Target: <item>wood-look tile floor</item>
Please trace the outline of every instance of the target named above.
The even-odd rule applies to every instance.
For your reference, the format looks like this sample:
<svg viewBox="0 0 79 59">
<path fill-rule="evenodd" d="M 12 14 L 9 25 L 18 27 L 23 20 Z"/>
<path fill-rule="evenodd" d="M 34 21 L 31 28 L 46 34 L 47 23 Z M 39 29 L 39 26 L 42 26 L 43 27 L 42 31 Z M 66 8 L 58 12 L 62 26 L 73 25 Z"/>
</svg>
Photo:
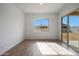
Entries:
<svg viewBox="0 0 79 59">
<path fill-rule="evenodd" d="M 31 40 L 25 40 L 23 41 L 19 44 L 8 51 L 1 56 L 64 56 L 62 55 L 67 56 L 78 55 L 75 51 L 65 45 L 65 44 L 58 41 L 37 41 L 33 40 L 35 41 Z"/>
</svg>

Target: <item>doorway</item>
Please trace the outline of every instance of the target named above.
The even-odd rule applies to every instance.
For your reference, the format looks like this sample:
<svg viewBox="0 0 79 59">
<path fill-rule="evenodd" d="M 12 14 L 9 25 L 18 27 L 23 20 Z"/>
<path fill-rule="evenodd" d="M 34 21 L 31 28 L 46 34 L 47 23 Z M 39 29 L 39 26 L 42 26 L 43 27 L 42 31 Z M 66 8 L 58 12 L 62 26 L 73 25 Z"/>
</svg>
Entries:
<svg viewBox="0 0 79 59">
<path fill-rule="evenodd" d="M 67 45 L 71 47 L 78 52 L 79 52 L 79 9 L 77 9 L 67 15 L 62 17 L 61 20 L 62 21 L 61 25 L 62 23 L 61 27 L 62 25 L 61 30 L 62 28 L 61 32 L 62 36 L 61 37 L 63 42 L 67 44 Z"/>
<path fill-rule="evenodd" d="M 68 24 L 69 20 L 68 22 L 68 16 L 63 16 L 61 22 L 62 20 L 62 36 L 63 42 L 67 43 L 68 45 L 68 26 L 69 22 Z"/>
</svg>

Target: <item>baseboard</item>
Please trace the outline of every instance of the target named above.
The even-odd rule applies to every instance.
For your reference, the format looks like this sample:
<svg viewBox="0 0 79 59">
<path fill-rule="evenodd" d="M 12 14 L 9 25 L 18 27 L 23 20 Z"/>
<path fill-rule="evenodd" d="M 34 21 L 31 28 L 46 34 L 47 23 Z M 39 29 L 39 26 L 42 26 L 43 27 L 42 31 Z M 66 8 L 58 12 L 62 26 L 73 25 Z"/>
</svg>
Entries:
<svg viewBox="0 0 79 59">
<path fill-rule="evenodd" d="M 61 41 L 58 39 L 24 39 L 26 42 L 26 40 L 31 41 Z"/>
</svg>

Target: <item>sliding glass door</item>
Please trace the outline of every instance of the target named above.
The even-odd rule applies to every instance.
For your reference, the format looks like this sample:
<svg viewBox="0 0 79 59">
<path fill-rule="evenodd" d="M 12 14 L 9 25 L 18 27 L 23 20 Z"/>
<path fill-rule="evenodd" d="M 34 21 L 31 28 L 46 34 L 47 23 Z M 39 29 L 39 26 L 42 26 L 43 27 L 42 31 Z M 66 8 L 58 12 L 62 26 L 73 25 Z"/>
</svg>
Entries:
<svg viewBox="0 0 79 59">
<path fill-rule="evenodd" d="M 64 16 L 62 19 L 63 23 L 62 24 L 62 34 L 63 38 L 62 36 L 64 42 L 67 43 L 67 38 L 68 40 L 67 35 L 67 26 L 68 28 L 67 24 L 68 26 L 68 21 L 67 16 Z"/>
<path fill-rule="evenodd" d="M 70 15 L 62 17 L 62 38 L 63 42 L 68 43 L 66 44 L 73 47 L 77 50 L 79 50 L 79 16 L 73 16 L 75 15 L 71 16 L 73 15 Z"/>
<path fill-rule="evenodd" d="M 69 16 L 69 23 L 70 27 L 68 28 L 72 31 L 69 32 L 69 45 L 75 46 L 74 47 L 79 49 L 79 16 Z"/>
</svg>

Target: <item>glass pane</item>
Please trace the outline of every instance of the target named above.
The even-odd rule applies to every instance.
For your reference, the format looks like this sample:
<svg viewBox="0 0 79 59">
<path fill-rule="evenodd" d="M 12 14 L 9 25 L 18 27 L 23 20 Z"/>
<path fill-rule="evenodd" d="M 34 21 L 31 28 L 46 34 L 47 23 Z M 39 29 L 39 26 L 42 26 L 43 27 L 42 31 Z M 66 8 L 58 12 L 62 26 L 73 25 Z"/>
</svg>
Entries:
<svg viewBox="0 0 79 59">
<path fill-rule="evenodd" d="M 69 16 L 69 26 L 70 24 L 69 28 L 70 32 L 69 33 L 69 44 L 75 47 L 75 48 L 79 48 L 79 16 Z"/>
<path fill-rule="evenodd" d="M 67 16 L 64 16 L 63 19 L 63 40 L 66 44 L 67 42 Z"/>
<path fill-rule="evenodd" d="M 34 31 L 37 32 L 48 32 L 48 19 L 46 18 L 36 18 L 33 23 L 34 27 Z"/>
</svg>

